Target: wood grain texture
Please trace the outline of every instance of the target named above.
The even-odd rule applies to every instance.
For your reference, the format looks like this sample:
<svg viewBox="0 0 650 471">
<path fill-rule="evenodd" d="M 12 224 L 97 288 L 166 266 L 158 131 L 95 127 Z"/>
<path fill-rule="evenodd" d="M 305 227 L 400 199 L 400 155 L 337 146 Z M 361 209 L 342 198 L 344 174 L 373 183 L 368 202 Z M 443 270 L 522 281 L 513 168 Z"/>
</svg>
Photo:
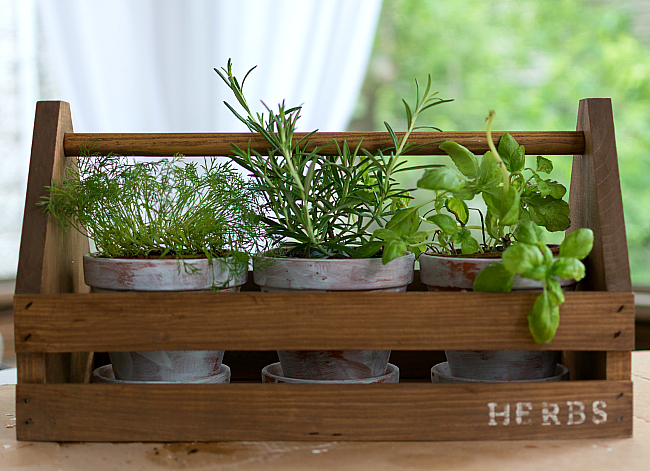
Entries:
<svg viewBox="0 0 650 471">
<path fill-rule="evenodd" d="M 17 371 L 17 383 L 30 383 L 41 384 L 45 383 L 46 369 L 45 353 L 16 353 Z"/>
<path fill-rule="evenodd" d="M 15 293 L 22 294 L 88 293 L 89 289 L 83 281 L 82 256 L 89 251 L 88 241 L 86 237 L 73 230 L 67 232 L 37 204 L 47 193 L 46 186 L 63 179 L 67 167 L 76 164 L 76 158 L 67 159 L 63 150 L 63 135 L 73 131 L 69 105 L 62 101 L 37 102 L 23 224 Z M 70 355 L 47 355 L 43 358 L 37 357 L 26 357 L 18 363 L 19 378 L 32 383 L 44 370 L 46 382 L 59 382 L 69 379 L 72 374 L 76 379 L 90 377 L 84 365 L 88 364 L 89 353 L 81 352 Z M 74 368 L 85 368 L 81 372 Z M 36 365 L 29 365 L 33 359 Z"/>
<path fill-rule="evenodd" d="M 21 418 L 16 427 L 18 440 L 53 441 L 161 441 L 300 440 L 473 440 L 599 438 L 630 437 L 632 432 L 632 381 L 601 381 L 579 382 L 566 381 L 553 383 L 490 384 L 470 385 L 448 384 L 419 384 L 337 385 L 323 386 L 278 384 L 168 385 L 17 385 L 17 412 Z M 490 402 L 495 413 L 503 413 L 508 405 L 508 424 L 504 425 L 505 416 L 494 415 L 490 426 Z M 544 420 L 544 409 L 553 413 L 557 406 L 557 414 Z"/>
<path fill-rule="evenodd" d="M 401 350 L 482 349 L 627 350 L 634 348 L 634 319 L 630 314 L 634 301 L 632 293 L 566 292 L 566 302 L 561 308 L 561 324 L 552 343 L 540 346 L 534 343 L 529 333 L 526 317 L 536 298 L 537 293 L 454 293 L 446 292 L 368 293 L 352 292 L 330 293 L 248 293 L 124 293 L 111 294 L 16 296 L 16 352 L 113 351 L 193 349 L 206 350 L 302 350 L 388 349 Z"/>
<path fill-rule="evenodd" d="M 156 156 L 170 156 L 179 153 L 189 156 L 228 155 L 232 153 L 231 143 L 243 149 L 250 144 L 251 148 L 261 153 L 267 152 L 268 144 L 259 134 L 247 133 L 128 134 L 94 134 L 72 133 L 65 136 L 64 144 L 65 154 L 69 156 L 79 155 L 80 148 L 93 142 L 93 151 L 104 155 L 111 152 L 123 155 Z M 561 155 L 582 154 L 585 144 L 583 132 L 575 131 L 529 132 L 530 131 L 510 133 L 520 144 L 524 145 L 528 154 Z M 488 150 L 485 131 L 474 131 L 470 132 L 416 132 L 408 140 L 416 145 L 426 144 L 425 146 L 411 152 L 410 155 L 441 155 L 445 153 L 438 148 L 439 143 L 446 140 L 454 140 L 477 154 L 483 154 Z M 338 133 L 317 133 L 311 136 L 309 149 L 326 145 L 335 140 L 341 144 L 345 139 L 352 149 L 362 140 L 362 147 L 371 152 L 392 147 L 392 142 L 387 132 L 340 132 Z M 321 150 L 322 155 L 331 155 L 337 153 L 335 145 L 329 145 Z M 493 138 L 497 143 L 503 132 L 493 132 Z M 304 138 L 305 133 L 295 133 L 295 140 Z M 395 133 L 400 137 L 404 133 Z"/>
<path fill-rule="evenodd" d="M 15 294 L 28 294 L 82 293 L 90 291 L 83 281 L 82 256 L 89 251 L 87 238 L 73 230 L 64 231 L 50 215 L 44 213 L 43 208 L 36 204 L 49 193 L 45 187 L 64 178 L 67 165 L 75 165 L 76 159 L 66 159 L 63 150 L 63 134 L 73 132 L 69 106 L 66 102 L 53 101 L 37 103 L 23 223 Z"/>
<path fill-rule="evenodd" d="M 618 351 L 616 352 L 606 352 L 606 380 L 630 380 L 632 367 L 631 364 L 631 351 Z"/>
<path fill-rule="evenodd" d="M 611 99 L 581 99 L 578 113 L 577 130 L 585 132 L 585 152 L 574 155 L 569 200 L 572 225 L 567 232 L 571 232 L 583 226 L 594 230 L 594 247 L 590 255 L 585 261 L 588 277 L 583 283 L 589 290 L 618 291 L 631 291 L 631 285 L 628 254 L 618 166 Z"/>
</svg>

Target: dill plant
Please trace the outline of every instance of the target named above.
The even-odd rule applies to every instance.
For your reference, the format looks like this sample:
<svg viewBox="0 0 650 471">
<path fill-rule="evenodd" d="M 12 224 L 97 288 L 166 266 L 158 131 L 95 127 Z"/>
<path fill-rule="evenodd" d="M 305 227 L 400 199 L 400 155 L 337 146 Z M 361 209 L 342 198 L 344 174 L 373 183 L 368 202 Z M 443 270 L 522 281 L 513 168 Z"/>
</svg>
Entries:
<svg viewBox="0 0 650 471">
<path fill-rule="evenodd" d="M 220 258 L 235 272 L 240 273 L 248 268 L 248 256 L 263 240 L 259 224 L 257 200 L 251 186 L 229 163 L 219 163 L 213 158 L 206 158 L 200 167 L 195 161 L 184 161 L 179 153 L 172 158 L 152 161 L 136 161 L 132 158 L 112 154 L 105 156 L 91 153 L 92 149 L 85 145 L 81 152 L 77 167 L 70 167 L 63 181 L 48 186 L 49 194 L 40 203 L 63 227 L 71 227 L 87 235 L 97 247 L 94 256 L 116 258 L 175 258 L 181 260 L 200 258 Z M 183 263 L 186 271 L 192 271 L 192 263 Z"/>
<path fill-rule="evenodd" d="M 255 67 L 249 70 L 241 82 L 234 76 L 230 59 L 224 69 L 214 69 L 233 93 L 243 113 L 238 112 L 229 102 L 224 102 L 230 111 L 253 132 L 259 133 L 269 144 L 266 156 L 250 148 L 240 148 L 234 145 L 232 159 L 251 174 L 269 212 L 262 218 L 271 233 L 280 238 L 280 245 L 286 255 L 309 258 L 366 258 L 383 251 L 382 258 L 386 264 L 388 253 L 393 258 L 404 254 L 406 247 L 403 243 L 388 244 L 382 240 L 375 240 L 371 228 L 384 225 L 396 210 L 407 205 L 410 198 L 407 190 L 399 187 L 393 176 L 399 172 L 432 166 L 408 167 L 402 155 L 415 148 L 407 139 L 417 129 L 416 120 L 420 113 L 434 106 L 450 101 L 439 98 L 431 90 L 431 77 L 422 94 L 418 84 L 416 104 L 413 109 L 404 101 L 407 118 L 407 131 L 399 138 L 388 123 L 384 123 L 392 139 L 393 146 L 373 154 L 362 148 L 362 142 L 352 149 L 345 140 L 342 144 L 335 141 L 319 148 L 309 148 L 309 139 L 316 131 L 294 141 L 294 134 L 302 106 L 287 107 L 283 101 L 275 111 L 264 105 L 267 113 L 253 113 L 243 93 L 244 82 Z M 335 155 L 321 155 L 322 148 L 335 145 Z M 404 230 L 405 239 L 420 238 L 414 231 Z"/>
</svg>

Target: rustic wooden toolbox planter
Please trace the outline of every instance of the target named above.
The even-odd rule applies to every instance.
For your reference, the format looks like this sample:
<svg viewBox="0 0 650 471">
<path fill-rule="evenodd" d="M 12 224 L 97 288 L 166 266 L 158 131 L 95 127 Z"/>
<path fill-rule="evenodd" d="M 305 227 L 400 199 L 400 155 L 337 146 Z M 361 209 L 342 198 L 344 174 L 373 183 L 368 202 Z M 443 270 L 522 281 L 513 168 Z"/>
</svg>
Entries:
<svg viewBox="0 0 650 471">
<path fill-rule="evenodd" d="M 586 262 L 588 275 L 577 292 L 567 293 L 556 338 L 548 345 L 535 345 L 528 331 L 526 316 L 537 295 L 528 293 L 426 293 L 418 283 L 407 293 L 263 293 L 253 290 L 240 293 L 168 293 L 89 294 L 83 279 L 81 262 L 89 241 L 72 231 L 64 232 L 36 204 L 53 178 L 60 179 L 67 165 L 74 164 L 81 143 L 100 137 L 98 151 L 130 155 L 228 155 L 231 142 L 247 145 L 251 134 L 74 134 L 68 104 L 63 102 L 39 102 L 37 106 L 15 299 L 15 325 L 18 380 L 16 391 L 17 436 L 19 440 L 60 441 L 361 440 L 456 440 L 630 437 L 633 431 L 631 352 L 634 347 L 634 301 L 631 285 L 611 105 L 610 99 L 588 99 L 580 102 L 576 132 L 512 132 L 529 154 L 574 155 L 570 194 L 572 228 L 589 227 L 595 231 L 594 250 Z M 390 349 L 404 352 L 403 358 L 446 349 L 550 349 L 563 351 L 562 362 L 571 370 L 571 381 L 536 383 L 474 384 L 431 384 L 429 373 L 433 360 L 418 378 L 395 384 L 357 385 L 312 385 L 270 384 L 236 381 L 228 385 L 154 384 L 88 384 L 92 352 L 175 349 L 262 351 L 281 349 Z M 420 143 L 451 138 L 480 154 L 487 150 L 483 132 L 421 133 L 412 139 Z M 320 133 L 310 140 L 319 145 L 335 139 L 358 141 L 360 133 Z M 368 150 L 390 145 L 387 133 L 371 133 L 362 141 Z M 435 143 L 417 151 L 424 155 L 441 154 Z M 265 143 L 253 136 L 251 145 L 263 152 Z"/>
</svg>

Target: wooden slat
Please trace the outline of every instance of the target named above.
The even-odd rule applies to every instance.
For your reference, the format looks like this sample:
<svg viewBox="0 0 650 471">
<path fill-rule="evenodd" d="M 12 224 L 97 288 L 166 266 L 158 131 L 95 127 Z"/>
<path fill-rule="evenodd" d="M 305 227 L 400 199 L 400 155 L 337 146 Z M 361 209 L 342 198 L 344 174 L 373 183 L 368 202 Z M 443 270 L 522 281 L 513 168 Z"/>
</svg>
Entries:
<svg viewBox="0 0 650 471">
<path fill-rule="evenodd" d="M 47 354 L 41 353 L 16 353 L 17 371 L 17 383 L 32 383 L 41 384 L 45 383 L 46 375 L 45 358 Z"/>
<path fill-rule="evenodd" d="M 631 351 L 620 351 L 616 352 L 606 352 L 606 380 L 631 380 Z"/>
<path fill-rule="evenodd" d="M 245 133 L 127 134 L 89 134 L 77 133 L 65 135 L 64 146 L 66 156 L 79 156 L 80 148 L 93 142 L 93 152 L 104 154 L 111 152 L 123 155 L 154 156 L 169 156 L 179 153 L 189 156 L 228 155 L 232 153 L 231 142 L 241 148 L 246 148 L 250 144 L 252 148 L 261 153 L 267 152 L 268 143 L 261 138 L 259 134 Z M 570 131 L 536 132 L 510 132 L 520 144 L 524 145 L 528 154 L 561 155 L 582 154 L 585 145 L 583 133 Z M 413 134 L 409 141 L 417 145 L 430 144 L 410 153 L 414 155 L 439 155 L 443 153 L 434 142 L 453 140 L 465 146 L 477 154 L 483 154 L 488 150 L 485 131 L 473 132 L 419 132 Z M 392 147 L 392 142 L 387 132 L 348 132 L 344 133 L 317 133 L 309 138 L 310 147 L 323 146 L 336 140 L 341 144 L 345 139 L 353 149 L 362 138 L 362 147 L 372 152 Z M 336 147 L 331 145 L 321 151 L 324 155 L 336 153 Z M 493 132 L 493 137 L 497 143 L 503 132 Z M 295 140 L 301 139 L 306 133 L 295 133 Z"/>
<path fill-rule="evenodd" d="M 68 167 L 76 165 L 76 159 L 66 159 L 63 149 L 63 134 L 73 132 L 69 104 L 59 101 L 37 103 L 21 240 L 15 293 L 22 294 L 88 293 L 89 289 L 83 281 L 82 256 L 90 250 L 86 236 L 72 230 L 66 231 L 49 215 L 45 214 L 42 207 L 36 205 L 47 193 L 46 186 L 62 179 Z M 52 382 L 89 378 L 88 362 L 91 356 L 87 351 L 71 354 L 50 354 L 43 357 L 38 355 L 23 357 L 18 362 L 18 376 L 21 381 L 30 382 L 41 380 Z"/>
<path fill-rule="evenodd" d="M 566 301 L 561 310 L 561 323 L 555 339 L 549 344 L 537 346 L 530 336 L 526 317 L 536 298 L 537 293 L 452 293 L 448 292 L 366 293 L 352 292 L 330 293 L 157 293 L 137 293 L 37 296 L 17 296 L 15 304 L 16 352 L 54 352 L 73 351 L 192 349 L 257 350 L 292 349 L 378 349 L 387 348 L 399 350 L 484 349 L 633 350 L 634 318 L 627 313 L 633 309 L 633 293 L 572 292 L 566 294 Z"/>
<path fill-rule="evenodd" d="M 588 276 L 583 284 L 590 290 L 617 291 L 631 291 L 631 285 L 628 254 L 621 192 L 611 99 L 581 99 L 578 113 L 577 130 L 585 132 L 585 152 L 574 155 L 569 200 L 572 225 L 568 232 L 584 227 L 591 228 L 594 232 L 594 247 L 586 262 Z"/>
<path fill-rule="evenodd" d="M 66 102 L 52 101 L 50 102 L 38 102 L 36 112 L 25 207 L 15 293 L 20 294 L 47 294 L 89 292 L 88 288 L 83 281 L 82 256 L 89 251 L 87 238 L 72 230 L 67 232 L 49 215 L 45 214 L 42 207 L 36 204 L 49 193 L 45 187 L 63 178 L 67 166 L 75 165 L 76 159 L 66 159 L 63 150 L 63 134 L 73 132 L 69 106 Z"/>
<path fill-rule="evenodd" d="M 632 432 L 632 381 L 599 381 L 579 382 L 565 381 L 552 383 L 490 384 L 469 385 L 451 384 L 337 385 L 315 387 L 311 385 L 269 385 L 241 384 L 219 385 L 17 385 L 17 436 L 19 440 L 54 441 L 200 441 L 259 440 L 469 440 L 599 438 L 630 437 Z M 548 416 L 544 420 L 544 410 L 553 413 L 557 407 L 555 418 Z M 508 420 L 504 426 L 504 410 L 509 407 Z M 491 406 L 495 414 L 490 421 Z"/>
</svg>

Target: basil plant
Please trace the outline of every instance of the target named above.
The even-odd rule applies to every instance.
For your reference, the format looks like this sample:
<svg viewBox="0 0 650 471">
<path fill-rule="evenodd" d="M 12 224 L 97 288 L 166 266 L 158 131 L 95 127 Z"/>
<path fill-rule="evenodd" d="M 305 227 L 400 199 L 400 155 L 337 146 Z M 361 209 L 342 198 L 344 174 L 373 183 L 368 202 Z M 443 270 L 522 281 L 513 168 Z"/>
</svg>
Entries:
<svg viewBox="0 0 650 471">
<path fill-rule="evenodd" d="M 497 148 L 492 140 L 491 127 L 494 112 L 490 112 L 487 122 L 487 139 L 490 150 L 479 158 L 463 146 L 453 141 L 442 142 L 439 146 L 452 160 L 454 167 L 439 165 L 426 169 L 417 183 L 418 188 L 433 192 L 432 198 L 414 207 L 406 207 L 396 212 L 384 229 L 375 231 L 374 236 L 388 246 L 400 244 L 417 253 L 426 248 L 444 254 L 469 254 L 502 251 L 514 242 L 512 235 L 514 230 L 521 221 L 531 221 L 551 232 L 566 230 L 570 224 L 568 203 L 562 199 L 566 193 L 566 187 L 547 176 L 553 169 L 553 163 L 548 159 L 538 155 L 535 167 L 526 167 L 525 150 L 509 133 L 503 133 Z M 480 196 L 485 206 L 484 211 L 468 206 L 469 202 Z M 470 209 L 479 212 L 481 225 L 470 224 Z M 472 230 L 478 230 L 480 235 L 478 241 Z M 422 230 L 422 224 L 431 225 L 430 229 Z"/>
<path fill-rule="evenodd" d="M 474 291 L 505 292 L 511 291 L 515 275 L 541 281 L 543 291 L 537 298 L 533 307 L 528 316 L 529 329 L 535 341 L 540 344 L 547 343 L 553 339 L 559 324 L 559 308 L 565 299 L 560 283 L 557 279 L 580 281 L 585 275 L 585 267 L 581 260 L 588 256 L 593 246 L 593 233 L 590 229 L 582 228 L 567 235 L 560 246 L 558 255 L 554 256 L 543 240 L 543 231 L 531 221 L 522 221 L 513 234 L 518 243 L 508 247 L 503 253 L 501 263 L 493 263 L 481 271 L 475 279 L 473 287 Z"/>
</svg>

